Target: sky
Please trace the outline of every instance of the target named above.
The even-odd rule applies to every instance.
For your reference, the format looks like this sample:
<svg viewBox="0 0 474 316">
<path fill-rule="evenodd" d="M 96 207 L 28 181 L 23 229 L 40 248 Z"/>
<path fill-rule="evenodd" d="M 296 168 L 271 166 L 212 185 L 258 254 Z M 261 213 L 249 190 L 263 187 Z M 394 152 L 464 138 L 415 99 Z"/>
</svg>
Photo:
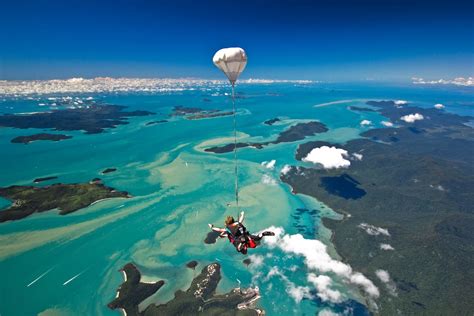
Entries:
<svg viewBox="0 0 474 316">
<path fill-rule="evenodd" d="M 93 1 L 87 0 L 62 0 L 2 1 L 0 13 L 0 79 L 46 79 L 107 76 L 114 77 L 178 77 L 221 78 L 222 76 L 212 64 L 213 53 L 222 47 L 239 46 L 246 50 L 249 60 L 243 78 L 304 79 L 328 81 L 389 80 L 410 80 L 412 76 L 435 79 L 474 76 L 474 0 L 429 0 L 272 0 L 241 0 L 237 1 L 191 0 L 150 1 L 138 0 Z"/>
</svg>

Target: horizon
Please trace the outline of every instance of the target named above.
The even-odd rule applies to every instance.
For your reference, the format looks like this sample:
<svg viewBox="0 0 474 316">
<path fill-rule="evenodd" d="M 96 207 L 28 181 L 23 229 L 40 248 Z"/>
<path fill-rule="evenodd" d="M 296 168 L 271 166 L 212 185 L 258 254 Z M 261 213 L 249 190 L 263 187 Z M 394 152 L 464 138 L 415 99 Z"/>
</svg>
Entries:
<svg viewBox="0 0 474 316">
<path fill-rule="evenodd" d="M 0 27 L 6 31 L 1 42 L 0 80 L 49 80 L 53 79 L 109 77 L 116 78 L 198 78 L 221 79 L 222 75 L 212 66 L 212 56 L 219 48 L 238 45 L 247 51 L 249 62 L 242 78 L 271 78 L 275 80 L 305 80 L 339 82 L 372 81 L 379 82 L 409 82 L 414 76 L 431 80 L 452 80 L 459 77 L 470 78 L 474 73 L 474 4 L 467 0 L 444 2 L 390 0 L 382 2 L 367 0 L 356 2 L 346 0 L 335 3 L 324 1 L 317 3 L 308 0 L 288 1 L 245 1 L 238 4 L 207 0 L 204 5 L 187 0 L 173 1 L 126 1 L 94 3 L 90 1 L 72 1 L 65 3 L 56 0 L 45 2 L 21 1 L 5 4 L 0 17 Z"/>
</svg>

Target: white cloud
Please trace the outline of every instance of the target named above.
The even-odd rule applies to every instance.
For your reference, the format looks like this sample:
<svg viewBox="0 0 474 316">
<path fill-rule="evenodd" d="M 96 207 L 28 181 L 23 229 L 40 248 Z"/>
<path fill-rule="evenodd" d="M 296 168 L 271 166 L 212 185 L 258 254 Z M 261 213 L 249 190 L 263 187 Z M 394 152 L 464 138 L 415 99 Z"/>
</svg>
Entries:
<svg viewBox="0 0 474 316">
<path fill-rule="evenodd" d="M 439 104 L 435 104 L 434 107 L 434 108 L 438 109 L 442 109 L 446 107 L 442 104 L 438 103 Z"/>
<path fill-rule="evenodd" d="M 281 170 L 281 174 L 284 175 L 285 175 L 290 171 L 292 167 L 289 165 L 285 165 Z"/>
<path fill-rule="evenodd" d="M 405 105 L 408 103 L 407 101 L 403 100 L 397 100 L 393 102 L 395 103 L 394 104 L 398 106 Z"/>
<path fill-rule="evenodd" d="M 366 277 L 361 273 L 357 272 L 354 272 L 350 277 L 350 282 L 362 286 L 366 292 L 368 294 L 372 297 L 378 297 L 380 293 L 379 292 L 378 288 Z"/>
<path fill-rule="evenodd" d="M 272 160 L 270 161 L 264 161 L 260 164 L 264 167 L 268 169 L 269 169 L 273 170 L 275 166 L 276 160 Z"/>
<path fill-rule="evenodd" d="M 332 282 L 331 278 L 325 275 L 320 275 L 318 276 L 311 272 L 308 276 L 308 281 L 314 285 L 318 292 L 317 296 L 321 298 L 322 301 L 329 301 L 335 303 L 339 303 L 343 301 L 343 297 L 342 293 L 336 290 L 331 289 Z"/>
<path fill-rule="evenodd" d="M 287 286 L 286 290 L 287 292 L 296 302 L 297 303 L 301 302 L 302 299 L 306 297 L 311 297 L 310 291 L 309 287 L 297 286 L 290 282 Z"/>
<path fill-rule="evenodd" d="M 436 189 L 440 191 L 446 191 L 446 189 L 441 185 L 437 185 L 437 186 L 429 184 L 431 185 L 428 185 L 432 188 Z"/>
<path fill-rule="evenodd" d="M 366 223 L 362 223 L 358 225 L 358 227 L 364 230 L 370 235 L 379 235 L 381 234 L 386 236 L 390 236 L 390 235 L 387 229 L 382 228 L 371 225 Z"/>
<path fill-rule="evenodd" d="M 319 310 L 318 316 L 339 316 L 340 314 L 334 312 L 328 309 L 324 309 L 320 311 Z"/>
<path fill-rule="evenodd" d="M 375 271 L 376 276 L 383 282 L 386 283 L 390 281 L 390 277 L 388 272 L 380 269 Z"/>
<path fill-rule="evenodd" d="M 361 159 L 362 161 L 363 155 L 359 153 L 358 153 L 353 153 L 352 156 L 356 159 L 360 161 Z"/>
<path fill-rule="evenodd" d="M 396 285 L 392 282 L 389 274 L 388 271 L 380 269 L 379 269 L 375 271 L 376 276 L 380 279 L 381 283 L 382 282 L 386 285 L 387 289 L 388 290 L 390 294 L 395 296 L 397 295 L 396 290 Z"/>
<path fill-rule="evenodd" d="M 251 267 L 254 268 L 258 268 L 263 265 L 264 259 L 265 258 L 261 255 L 260 255 L 253 254 L 248 256 L 249 260 L 250 258 L 251 263 Z"/>
<path fill-rule="evenodd" d="M 426 80 L 422 78 L 414 77 L 411 79 L 413 80 L 413 84 L 418 84 L 437 85 L 441 84 L 445 85 L 449 85 L 468 86 L 474 86 L 474 77 L 466 77 L 468 78 L 460 77 L 452 79 L 446 79 L 430 80 Z"/>
<path fill-rule="evenodd" d="M 344 158 L 348 158 L 348 153 L 346 150 L 334 147 L 324 146 L 312 149 L 310 153 L 303 159 L 303 161 L 321 164 L 325 169 L 338 168 L 346 168 L 350 166 L 350 161 Z"/>
<path fill-rule="evenodd" d="M 275 266 L 270 269 L 265 278 L 267 282 L 271 277 L 276 276 L 280 277 L 285 283 L 286 285 L 286 291 L 289 295 L 291 297 L 298 303 L 304 298 L 311 298 L 313 297 L 310 292 L 310 288 L 306 286 L 297 286 L 292 282 L 280 271 L 278 267 Z"/>
<path fill-rule="evenodd" d="M 273 276 L 276 275 L 282 275 L 278 268 L 278 267 L 275 266 L 271 268 L 266 277 L 267 280 Z"/>
<path fill-rule="evenodd" d="M 293 265 L 291 266 L 287 269 L 293 272 L 296 272 L 294 271 L 298 270 L 298 266 L 297 265 Z"/>
<path fill-rule="evenodd" d="M 394 124 L 392 122 L 386 121 L 382 121 L 381 124 L 387 127 L 393 127 Z"/>
<path fill-rule="evenodd" d="M 272 185 L 277 185 L 277 181 L 270 176 L 265 174 L 263 175 L 261 180 L 263 184 Z"/>
<path fill-rule="evenodd" d="M 424 118 L 422 114 L 416 113 L 415 114 L 411 114 L 403 116 L 400 119 L 408 123 L 412 123 L 418 120 L 423 120 Z"/>
<path fill-rule="evenodd" d="M 364 119 L 364 121 L 363 119 L 360 123 L 361 126 L 365 126 L 370 125 L 373 123 L 369 120 Z"/>
<path fill-rule="evenodd" d="M 336 274 L 345 280 L 354 284 L 360 285 L 371 298 L 376 298 L 380 295 L 376 286 L 370 280 L 360 273 L 354 272 L 350 266 L 340 261 L 331 258 L 327 251 L 327 247 L 321 241 L 313 239 L 306 239 L 300 234 L 293 234 L 295 235 L 286 234 L 282 227 L 272 227 L 264 230 L 269 230 L 275 233 L 275 237 L 267 237 L 263 242 L 271 248 L 279 248 L 288 254 L 298 255 L 303 257 L 306 266 L 311 270 L 320 272 L 318 274 L 327 273 L 332 273 Z M 331 292 L 331 295 L 325 296 L 329 299 L 336 299 L 337 295 L 335 292 Z M 316 281 L 315 277 L 307 276 L 310 281 Z M 324 279 L 318 279 L 321 283 Z"/>
<path fill-rule="evenodd" d="M 389 244 L 381 243 L 380 245 L 380 249 L 385 250 L 396 250 Z"/>
</svg>

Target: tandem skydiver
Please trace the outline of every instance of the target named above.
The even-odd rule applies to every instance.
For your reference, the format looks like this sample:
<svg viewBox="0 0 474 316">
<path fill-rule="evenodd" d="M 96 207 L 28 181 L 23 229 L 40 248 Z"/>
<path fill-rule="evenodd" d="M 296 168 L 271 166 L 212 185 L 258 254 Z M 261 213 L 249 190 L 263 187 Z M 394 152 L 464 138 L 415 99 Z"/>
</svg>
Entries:
<svg viewBox="0 0 474 316">
<path fill-rule="evenodd" d="M 243 254 L 247 254 L 247 248 L 255 248 L 260 240 L 265 236 L 274 236 L 276 233 L 269 231 L 262 232 L 257 235 L 253 235 L 249 233 L 244 225 L 242 224 L 244 219 L 244 212 L 242 211 L 237 222 L 232 216 L 227 216 L 225 222 L 226 228 L 220 228 L 216 227 L 212 224 L 208 224 L 211 229 L 216 232 L 220 233 L 219 237 L 228 237 L 229 241 L 234 245 L 237 251 Z"/>
</svg>

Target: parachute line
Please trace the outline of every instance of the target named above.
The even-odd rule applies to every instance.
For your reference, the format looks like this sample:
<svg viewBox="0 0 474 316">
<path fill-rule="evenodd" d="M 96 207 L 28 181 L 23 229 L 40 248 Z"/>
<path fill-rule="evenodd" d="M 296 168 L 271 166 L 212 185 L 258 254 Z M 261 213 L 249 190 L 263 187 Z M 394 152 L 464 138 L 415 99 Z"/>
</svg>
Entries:
<svg viewBox="0 0 474 316">
<path fill-rule="evenodd" d="M 234 167 L 235 185 L 234 183 L 235 191 L 235 196 L 237 209 L 237 213 L 238 215 L 239 198 L 239 194 L 238 175 L 238 171 L 237 150 L 237 146 L 236 125 L 236 118 L 235 97 L 235 85 L 236 84 L 232 83 L 232 97 L 233 113 L 233 117 L 234 139 Z"/>
<path fill-rule="evenodd" d="M 235 197 L 237 210 L 238 212 L 239 200 L 238 166 L 237 157 L 237 132 L 236 119 L 235 96 L 235 84 L 239 76 L 246 66 L 247 62 L 247 56 L 244 50 L 238 47 L 222 48 L 216 52 L 213 57 L 213 63 L 226 75 L 230 82 L 232 87 L 233 122 L 234 136 L 234 157 Z"/>
</svg>

